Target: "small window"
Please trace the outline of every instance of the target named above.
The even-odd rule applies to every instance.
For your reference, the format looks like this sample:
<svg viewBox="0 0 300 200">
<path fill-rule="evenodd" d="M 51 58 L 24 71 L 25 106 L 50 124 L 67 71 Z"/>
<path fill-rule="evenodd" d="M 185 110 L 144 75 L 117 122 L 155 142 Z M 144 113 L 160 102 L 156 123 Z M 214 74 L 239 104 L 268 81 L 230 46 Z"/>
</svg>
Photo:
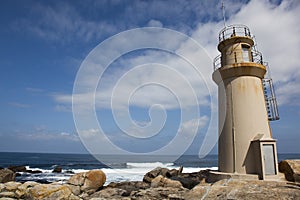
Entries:
<svg viewBox="0 0 300 200">
<path fill-rule="evenodd" d="M 250 47 L 245 45 L 242 45 L 242 49 L 243 61 L 248 62 L 250 62 L 250 55 L 249 57 L 250 53 Z"/>
</svg>

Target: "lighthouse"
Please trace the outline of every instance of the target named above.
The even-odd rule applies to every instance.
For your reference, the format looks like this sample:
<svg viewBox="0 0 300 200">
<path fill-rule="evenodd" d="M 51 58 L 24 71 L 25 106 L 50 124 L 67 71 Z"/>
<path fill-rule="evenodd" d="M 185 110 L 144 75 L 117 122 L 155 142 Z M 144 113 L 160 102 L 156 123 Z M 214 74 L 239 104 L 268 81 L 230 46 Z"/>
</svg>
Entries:
<svg viewBox="0 0 300 200">
<path fill-rule="evenodd" d="M 214 71 L 212 77 L 214 81 L 218 86 L 219 125 L 218 156 L 218 171 L 225 174 L 246 175 L 258 177 L 260 179 L 274 178 L 278 173 L 277 159 L 276 140 L 272 138 L 272 132 L 270 126 L 270 121 L 279 119 L 277 105 L 271 77 L 268 74 L 268 64 L 264 62 L 262 54 L 257 49 L 254 37 L 247 26 L 243 25 L 231 25 L 225 27 L 220 31 L 218 49 L 222 54 L 214 59 Z"/>
</svg>

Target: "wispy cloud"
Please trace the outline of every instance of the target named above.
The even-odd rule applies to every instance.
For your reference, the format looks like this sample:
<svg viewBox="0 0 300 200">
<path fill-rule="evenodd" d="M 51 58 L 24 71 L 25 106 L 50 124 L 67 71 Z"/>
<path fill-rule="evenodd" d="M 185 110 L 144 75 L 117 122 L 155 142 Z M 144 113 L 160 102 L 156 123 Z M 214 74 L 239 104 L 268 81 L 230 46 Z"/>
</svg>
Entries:
<svg viewBox="0 0 300 200">
<path fill-rule="evenodd" d="M 279 5 L 273 4 L 267 1 L 252 0 L 246 5 L 235 15 L 230 18 L 229 23 L 243 23 L 249 26 L 256 37 L 258 48 L 263 54 L 264 60 L 269 62 L 270 71 L 277 90 L 278 100 L 279 104 L 284 105 L 290 105 L 300 101 L 300 91 L 295 86 L 300 86 L 299 71 L 300 39 L 299 37 L 300 33 L 299 21 L 300 15 L 300 5 L 299 1 L 282 1 Z"/>
<path fill-rule="evenodd" d="M 26 90 L 27 91 L 33 93 L 39 93 L 44 92 L 44 90 L 39 88 L 36 88 L 29 87 L 25 88 Z"/>
<path fill-rule="evenodd" d="M 92 1 L 78 2 L 60 1 L 47 4 L 43 2 L 39 2 L 34 5 L 26 18 L 17 21 L 13 24 L 15 29 L 29 32 L 45 40 L 57 41 L 63 44 L 78 41 L 87 42 L 93 40 L 99 40 L 117 33 L 124 30 L 144 26 L 161 26 L 166 23 L 168 28 L 172 28 L 187 33 L 197 26 L 198 22 L 205 23 L 212 21 L 217 21 L 222 19 L 221 5 L 219 0 L 205 1 L 180 1 L 182 0 L 166 1 L 161 0 L 153 1 L 140 1 L 136 0 L 131 2 L 125 1 Z M 228 7 L 227 11 L 229 15 L 237 12 L 243 4 L 237 0 L 228 1 Z"/>
<path fill-rule="evenodd" d="M 31 107 L 31 105 L 22 103 L 14 102 L 9 102 L 8 104 L 11 106 L 19 108 L 27 108 Z"/>
<path fill-rule="evenodd" d="M 55 111 L 60 112 L 71 112 L 72 110 L 72 109 L 70 105 L 67 105 L 63 104 L 65 105 L 60 104 L 58 105 L 57 105 L 54 107 Z"/>
<path fill-rule="evenodd" d="M 193 119 L 183 122 L 180 127 L 179 132 L 181 134 L 185 137 L 190 137 L 194 136 L 193 134 L 193 130 L 197 130 L 197 132 L 200 132 L 202 128 L 203 128 L 208 124 L 209 120 L 208 116 L 205 115 L 197 119 Z"/>
<path fill-rule="evenodd" d="M 252 0 L 246 4 L 242 2 L 235 5 L 236 1 L 230 1 L 226 2 L 226 10 L 228 17 L 227 24 L 242 23 L 248 25 L 258 41 L 258 49 L 263 53 L 265 61 L 269 61 L 271 72 L 277 91 L 279 104 L 290 104 L 293 102 L 299 102 L 300 91 L 294 88 L 300 84 L 300 80 L 295 78 L 295 74 L 298 74 L 298 55 L 300 55 L 300 29 L 298 25 L 298 20 L 300 17 L 300 6 L 294 1 L 283 1 L 279 4 L 274 4 L 268 1 L 264 1 Z M 150 51 L 135 57 L 120 59 L 119 66 L 107 73 L 103 80 L 104 87 L 97 90 L 96 96 L 97 108 L 110 108 L 112 91 L 115 87 L 116 81 L 124 75 L 124 71 L 129 70 L 128 66 L 137 66 L 142 64 L 151 62 L 162 63 L 182 72 L 184 69 L 179 66 L 184 66 L 179 59 L 165 54 Z M 200 20 L 190 32 L 191 36 L 201 44 L 212 58 L 219 54 L 216 49 L 218 33 L 223 24 L 219 15 L 217 22 L 212 21 L 204 23 Z M 125 91 L 131 91 L 138 84 L 144 83 L 150 80 L 170 80 L 170 85 L 180 89 L 179 95 L 187 98 L 183 101 L 187 106 L 190 97 L 185 94 L 186 89 L 182 88 L 178 84 L 170 74 L 164 74 L 159 70 L 149 68 L 142 71 L 142 72 L 130 77 L 131 82 L 126 82 L 119 87 L 121 93 Z M 177 104 L 171 95 L 164 96 L 167 92 L 160 89 L 151 88 L 151 93 L 149 90 L 137 91 L 135 95 L 136 99 L 132 99 L 131 104 L 139 106 L 148 106 L 154 102 L 164 103 L 166 108 L 174 108 Z M 202 63 L 203 59 L 197 58 L 203 67 L 200 69 L 204 77 L 211 77 L 212 71 L 212 62 Z M 193 83 L 197 91 L 203 91 L 203 87 L 199 83 L 199 79 L 196 79 L 191 72 L 186 72 L 185 76 Z M 70 104 L 72 99 L 71 94 L 62 94 L 54 97 L 57 102 Z M 88 103 L 90 98 L 94 98 L 93 94 L 81 94 L 80 99 L 84 102 Z M 120 107 L 128 106 L 128 99 L 123 99 L 121 94 L 118 99 Z M 161 26 L 164 22 L 153 20 L 147 23 L 154 26 Z M 136 7 L 143 8 L 145 3 L 137 3 L 128 8 L 129 11 Z M 202 12 L 205 7 L 204 3 L 200 3 L 194 6 Z M 84 83 L 87 86 L 94 81 L 87 75 Z M 199 54 L 190 50 L 189 55 L 195 60 Z M 216 92 L 216 85 L 207 85 L 214 95 Z M 200 95 L 199 102 L 205 105 L 206 101 L 205 96 Z M 160 7 L 156 5 L 155 7 L 164 10 L 165 4 L 160 1 L 154 4 L 163 4 Z M 173 38 L 165 38 L 165 42 L 174 42 Z M 189 43 L 182 43 L 182 47 L 188 47 Z M 152 5 L 147 4 L 147 9 L 151 11 Z M 182 48 L 178 47 L 177 51 L 184 49 L 188 51 L 188 48 Z M 213 14 L 222 10 L 215 11 L 216 8 L 209 8 L 214 10 Z M 140 38 L 135 38 L 134 42 L 138 43 Z M 184 13 L 181 9 L 177 13 Z M 185 6 L 190 7 L 192 3 Z M 197 14 L 204 15 L 203 13 Z"/>
<path fill-rule="evenodd" d="M 47 40 L 60 42 L 61 44 L 73 42 L 77 40 L 86 42 L 92 39 L 99 39 L 99 37 L 114 33 L 116 32 L 116 27 L 112 24 L 104 20 L 98 21 L 93 21 L 93 20 L 84 18 L 76 7 L 64 1 L 61 1 L 51 5 L 46 5 L 41 2 L 37 3 L 32 7 L 31 14 L 28 18 L 25 18 L 14 23 L 15 29 L 21 29 L 29 32 L 41 38 Z"/>
<path fill-rule="evenodd" d="M 159 38 L 147 37 L 137 33 L 132 32 L 131 38 L 135 38 L 132 42 L 126 38 L 121 38 L 117 40 L 118 46 L 124 46 L 139 45 L 143 45 L 146 40 L 148 44 L 156 42 L 161 43 L 168 48 L 172 49 L 176 55 L 168 53 L 163 50 L 144 50 L 140 52 L 134 52 L 133 56 L 130 54 L 119 59 L 108 68 L 106 73 L 101 77 L 96 93 L 90 92 L 73 94 L 76 101 L 83 105 L 89 105 L 91 100 L 95 95 L 97 108 L 110 108 L 112 102 L 115 109 L 127 109 L 128 105 L 143 107 L 148 107 L 156 103 L 162 105 L 165 109 L 184 108 L 191 106 L 209 105 L 209 90 L 216 89 L 209 77 L 210 84 L 205 80 L 212 71 L 211 65 L 212 61 L 210 57 L 204 49 L 199 45 L 196 49 L 194 44 L 182 39 L 178 40 L 177 36 L 174 36 L 162 33 Z M 81 71 L 82 76 L 76 80 L 76 84 L 86 88 L 93 88 L 99 79 L 97 73 L 103 66 L 92 59 L 83 61 L 87 67 Z M 60 103 L 71 103 L 72 96 L 65 94 L 59 94 L 54 96 L 56 101 Z M 106 50 L 108 57 L 112 56 L 118 50 L 114 41 Z M 101 59 L 101 54 L 94 58 L 97 60 Z M 189 63 L 192 62 L 194 66 Z M 143 33 L 147 34 L 147 31 Z"/>
<path fill-rule="evenodd" d="M 23 140 L 38 141 L 42 142 L 47 141 L 58 141 L 62 140 L 79 142 L 80 141 L 78 136 L 72 133 L 64 132 L 57 133 L 53 133 L 42 131 L 35 131 L 37 132 L 28 133 L 24 133 L 24 132 L 16 134 L 17 137 Z"/>
</svg>

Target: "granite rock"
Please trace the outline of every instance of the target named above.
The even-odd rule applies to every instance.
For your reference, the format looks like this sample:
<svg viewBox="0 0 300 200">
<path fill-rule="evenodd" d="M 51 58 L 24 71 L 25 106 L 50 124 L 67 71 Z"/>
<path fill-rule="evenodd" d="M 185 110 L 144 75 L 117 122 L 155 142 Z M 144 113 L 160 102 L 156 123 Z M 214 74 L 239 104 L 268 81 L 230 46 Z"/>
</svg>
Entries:
<svg viewBox="0 0 300 200">
<path fill-rule="evenodd" d="M 132 193 L 130 192 L 146 189 L 150 187 L 150 184 L 140 181 L 135 181 L 129 182 L 125 181 L 127 182 L 123 182 L 115 183 L 113 182 L 108 185 L 107 188 L 118 188 L 123 190 L 126 191 L 123 195 L 126 196 L 128 196 Z"/>
<path fill-rule="evenodd" d="M 169 170 L 170 169 L 158 167 L 154 169 L 144 175 L 143 180 L 143 181 L 147 183 L 151 183 L 152 180 L 156 177 L 160 175 L 164 176 L 165 177 L 170 177 L 169 172 L 168 174 Z"/>
<path fill-rule="evenodd" d="M 71 176 L 68 181 L 67 183 L 71 185 L 80 186 L 82 186 L 84 184 L 85 176 L 85 172 L 81 172 L 83 173 L 78 173 Z"/>
<path fill-rule="evenodd" d="M 108 187 L 106 188 L 105 188 L 89 196 L 90 199 L 110 199 L 114 198 L 119 199 L 123 197 L 128 196 L 127 193 L 127 191 L 119 188 L 114 188 Z"/>
<path fill-rule="evenodd" d="M 70 198 L 72 193 L 71 191 L 67 186 L 63 185 L 45 184 L 38 184 L 40 185 L 36 185 L 28 190 L 28 192 L 25 196 L 29 199 L 41 199 L 45 200 L 60 199 L 64 199 L 66 200 Z"/>
<path fill-rule="evenodd" d="M 5 184 L 4 190 L 7 191 L 13 191 L 17 190 L 17 189 L 21 184 L 22 186 L 22 184 L 18 182 L 11 181 L 6 183 Z"/>
<path fill-rule="evenodd" d="M 284 160 L 279 163 L 279 171 L 285 174 L 285 176 L 286 180 L 295 182 L 299 182 L 300 184 L 300 160 Z"/>
<path fill-rule="evenodd" d="M 86 193 L 90 194 L 93 193 L 99 189 L 103 186 L 106 180 L 106 176 L 103 171 L 99 170 L 89 170 L 91 171 L 79 173 L 72 176 L 70 178 L 67 183 L 70 185 L 77 186 L 81 187 L 80 188 L 80 193 Z M 74 192 L 77 193 L 78 193 L 78 191 Z"/>
<path fill-rule="evenodd" d="M 186 188 L 180 187 L 182 188 L 163 187 L 158 187 L 154 188 L 149 188 L 145 190 L 140 190 L 136 192 L 134 192 L 130 195 L 131 199 L 144 200 L 152 200 L 171 199 L 184 199 L 184 194 L 188 191 Z"/>
<path fill-rule="evenodd" d="M 202 198 L 208 191 L 208 188 L 209 190 L 210 186 L 204 186 L 203 184 L 199 184 L 197 185 L 192 189 L 186 193 L 185 193 L 184 197 L 186 198 L 184 199 L 193 200 L 198 200 Z"/>
<path fill-rule="evenodd" d="M 195 186 L 202 182 L 205 182 L 208 176 L 209 170 L 202 170 L 202 171 L 190 173 L 180 173 L 179 175 L 170 177 L 170 179 L 179 181 L 182 185 L 184 187 L 188 189 L 192 189 Z"/>
<path fill-rule="evenodd" d="M 87 172 L 86 172 L 85 176 L 85 180 L 83 185 L 81 186 L 81 190 L 84 192 L 92 193 L 96 191 L 101 188 L 104 184 L 106 180 L 106 176 L 103 171 L 99 170 L 91 170 Z"/>
<path fill-rule="evenodd" d="M 5 183 L 10 181 L 14 181 L 15 180 L 15 176 L 16 176 L 14 172 L 12 170 L 8 169 L 4 169 L 0 170 L 0 183 Z"/>
<path fill-rule="evenodd" d="M 8 191 L 3 191 L 5 192 L 1 192 L 0 195 L 0 199 L 5 198 L 15 198 L 16 196 L 14 192 Z"/>
<path fill-rule="evenodd" d="M 26 172 L 26 166 L 9 166 L 8 169 L 12 170 L 14 172 Z"/>
<path fill-rule="evenodd" d="M 250 180 L 242 180 L 230 179 L 228 180 L 221 180 L 221 183 L 216 183 L 211 186 L 203 197 L 206 199 L 246 199 L 250 200 L 265 199 L 300 199 L 300 186 L 290 184 L 286 182 L 274 181 Z"/>
<path fill-rule="evenodd" d="M 182 184 L 178 181 L 172 180 L 165 177 L 161 175 L 158 176 L 151 181 L 151 187 L 164 187 L 181 188 L 182 186 Z"/>
<path fill-rule="evenodd" d="M 44 200 L 64 199 L 69 200 L 110 200 L 114 199 L 129 200 L 159 200 L 163 199 L 174 200 L 191 200 L 204 199 L 208 200 L 223 199 L 247 199 L 251 200 L 266 199 L 300 199 L 300 184 L 296 182 L 263 180 L 228 179 L 224 179 L 214 183 L 206 183 L 203 178 L 200 183 L 195 186 L 191 189 L 186 188 L 182 186 L 181 182 L 159 175 L 152 179 L 150 183 L 140 181 L 113 183 L 103 187 L 104 181 L 103 174 L 97 170 L 92 170 L 70 178 L 69 183 L 65 184 L 54 183 L 50 184 L 41 184 L 34 182 L 17 183 L 17 182 L 0 183 L 0 199 L 20 199 L 33 200 L 37 199 Z M 186 174 L 180 173 L 171 177 L 181 177 L 190 178 L 203 177 L 200 172 L 197 174 Z M 92 182 L 88 190 L 81 190 L 86 184 L 87 180 Z"/>
<path fill-rule="evenodd" d="M 56 166 L 53 170 L 52 172 L 55 173 L 61 173 L 62 171 L 62 167 L 58 166 Z"/>
</svg>

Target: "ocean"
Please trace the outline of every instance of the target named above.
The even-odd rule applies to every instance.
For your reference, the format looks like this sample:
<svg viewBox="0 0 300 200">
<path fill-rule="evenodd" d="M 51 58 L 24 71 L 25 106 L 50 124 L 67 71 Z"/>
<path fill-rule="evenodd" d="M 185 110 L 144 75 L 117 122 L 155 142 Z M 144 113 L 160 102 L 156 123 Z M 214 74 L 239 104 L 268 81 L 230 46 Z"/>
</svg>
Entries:
<svg viewBox="0 0 300 200">
<path fill-rule="evenodd" d="M 171 169 L 175 168 L 177 169 L 181 166 L 183 166 L 183 172 L 196 172 L 205 169 L 217 170 L 217 155 L 209 155 L 202 159 L 199 158 L 198 155 L 183 155 L 175 160 L 175 157 L 169 156 L 134 156 L 106 155 L 98 156 L 102 162 L 99 161 L 91 155 L 87 154 L 69 154 L 35 153 L 16 153 L 0 152 L 0 167 L 5 168 L 11 166 L 26 166 L 26 170 L 40 170 L 42 173 L 33 174 L 24 172 L 19 173 L 15 180 L 22 182 L 26 181 L 49 182 L 65 182 L 75 173 L 84 172 L 93 169 L 99 169 L 103 170 L 107 177 L 106 185 L 111 182 L 130 181 L 142 181 L 144 174 L 157 167 L 165 167 Z M 300 159 L 300 154 L 278 154 L 278 160 L 291 159 Z M 53 169 L 58 166 L 62 167 L 62 173 L 52 173 Z"/>
</svg>

